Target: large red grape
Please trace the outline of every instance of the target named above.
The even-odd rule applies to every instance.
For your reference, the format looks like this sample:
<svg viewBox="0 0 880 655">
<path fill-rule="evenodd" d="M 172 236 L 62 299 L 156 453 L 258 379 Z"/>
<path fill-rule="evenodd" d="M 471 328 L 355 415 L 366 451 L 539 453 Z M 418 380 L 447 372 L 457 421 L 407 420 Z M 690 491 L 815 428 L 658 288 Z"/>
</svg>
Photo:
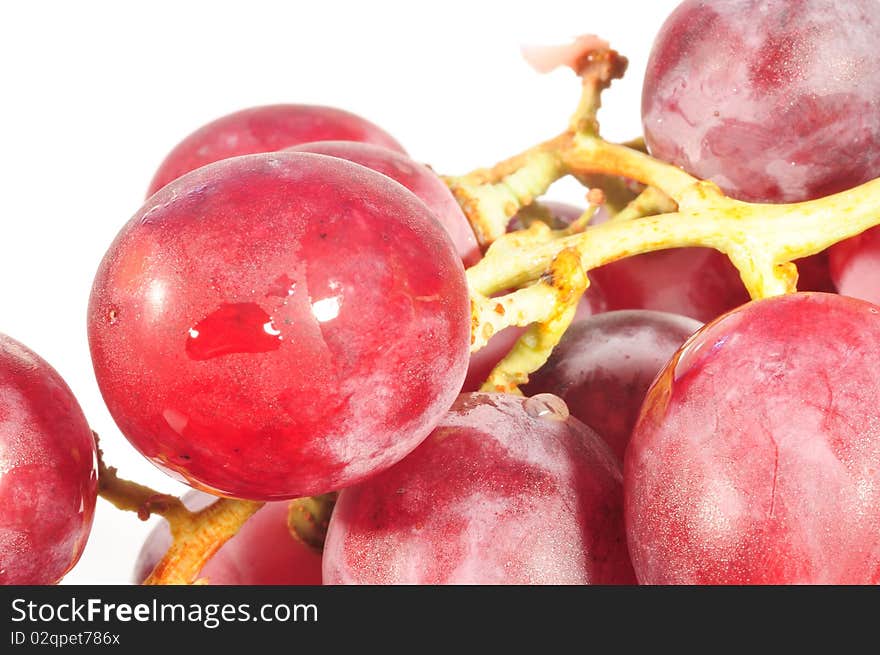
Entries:
<svg viewBox="0 0 880 655">
<path fill-rule="evenodd" d="M 641 583 L 734 584 L 768 583 L 873 584 L 880 582 L 880 395 L 880 307 L 834 294 L 801 293 L 753 302 L 704 327 L 674 357 L 649 392 L 626 455 L 624 480 L 628 541 L 636 572 Z"/>
<path fill-rule="evenodd" d="M 342 491 L 331 519 L 324 554 L 324 583 L 500 584 L 601 584 L 632 583 L 634 579 L 623 532 L 619 465 L 600 438 L 578 421 L 569 417 L 559 398 L 542 396 L 532 399 L 500 394 L 463 394 L 430 437 L 401 463 L 365 482 Z"/>
<path fill-rule="evenodd" d="M 685 340 L 702 326 L 698 321 L 679 315 L 643 310 L 609 312 L 581 320 L 571 325 L 545 365 L 530 377 L 529 384 L 521 388 L 526 395 L 545 393 L 555 394 L 565 401 L 571 413 L 598 433 L 621 460 L 646 393 L 656 376 Z"/>
<path fill-rule="evenodd" d="M 320 553 L 292 536 L 287 522 L 288 502 L 267 503 L 247 521 L 235 536 L 225 543 L 211 558 L 197 576 L 213 585 L 320 585 L 322 558 Z M 167 524 L 164 520 L 150 533 L 139 554 L 134 568 L 134 582 L 140 584 L 146 579 L 171 545 L 171 534 Z M 218 498 L 198 491 L 191 491 L 182 498 L 189 509 L 194 512 L 207 506 Z"/>
<path fill-rule="evenodd" d="M 150 198 L 118 235 L 101 264 L 94 283 L 89 310 L 89 338 L 96 375 L 105 400 L 120 429 L 138 449 L 160 467 L 200 488 L 227 495 L 267 500 L 316 495 L 347 486 L 398 461 L 427 436 L 457 396 L 467 367 L 470 326 L 469 300 L 462 264 L 450 239 L 420 200 L 388 177 L 338 158 L 302 153 L 274 153 L 233 158 L 201 168 L 171 184 Z"/>
<path fill-rule="evenodd" d="M 367 120 L 349 112 L 331 107 L 296 104 L 279 104 L 246 109 L 219 118 L 201 127 L 178 144 L 166 157 L 155 174 L 148 190 L 148 196 L 184 174 L 209 163 L 235 156 L 276 151 L 306 142 L 324 140 L 345 140 L 371 143 L 404 152 L 399 143 L 385 131 Z"/>
<path fill-rule="evenodd" d="M 76 563 L 80 557 L 91 529 L 97 493 L 97 466 L 95 442 L 83 412 L 67 385 L 50 365 L 23 345 L 8 337 L 0 334 L 0 584 L 31 585 L 57 583 Z"/>
<path fill-rule="evenodd" d="M 320 141 L 293 147 L 291 151 L 315 153 L 342 158 L 367 167 L 388 176 L 405 186 L 426 204 L 450 235 L 466 267 L 480 260 L 481 254 L 474 232 L 456 200 L 445 183 L 428 167 L 412 160 L 404 154 L 381 146 L 350 141 Z"/>
<path fill-rule="evenodd" d="M 795 202 L 830 194 L 880 176 L 880 58 L 875 54 L 880 37 L 880 4 L 874 0 L 686 0 L 668 17 L 656 39 L 647 68 L 642 95 L 642 116 L 646 143 L 654 156 L 681 166 L 700 178 L 712 180 L 733 197 L 752 201 Z"/>
</svg>

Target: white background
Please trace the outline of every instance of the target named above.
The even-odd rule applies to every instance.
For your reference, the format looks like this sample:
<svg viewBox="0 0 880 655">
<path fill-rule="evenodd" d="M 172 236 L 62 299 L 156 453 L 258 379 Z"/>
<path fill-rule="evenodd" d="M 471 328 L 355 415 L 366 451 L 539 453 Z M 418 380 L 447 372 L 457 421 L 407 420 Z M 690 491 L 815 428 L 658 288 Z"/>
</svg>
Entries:
<svg viewBox="0 0 880 655">
<path fill-rule="evenodd" d="M 95 269 L 115 234 L 140 205 L 151 176 L 167 152 L 190 131 L 223 114 L 254 105 L 289 102 L 336 105 L 367 117 L 394 135 L 414 157 L 445 173 L 460 173 L 496 162 L 562 130 L 578 99 L 579 85 L 571 71 L 559 70 L 543 77 L 533 72 L 518 55 L 523 43 L 561 43 L 580 33 L 599 33 L 630 59 L 629 74 L 606 94 L 601 119 L 606 138 L 627 139 L 639 134 L 640 85 L 653 36 L 677 0 L 442 2 L 257 1 L 241 2 L 79 2 L 25 2 L 0 4 L 0 323 L 0 331 L 18 339 L 47 359 L 69 383 L 102 441 L 108 463 L 120 467 L 121 474 L 170 493 L 184 490 L 141 457 L 116 430 L 95 384 L 86 339 L 86 306 Z M 66 583 L 126 583 L 141 542 L 152 526 L 99 500 L 94 528 L 84 556 Z M 550 192 L 563 199 L 581 201 L 582 190 L 564 183 Z"/>
</svg>

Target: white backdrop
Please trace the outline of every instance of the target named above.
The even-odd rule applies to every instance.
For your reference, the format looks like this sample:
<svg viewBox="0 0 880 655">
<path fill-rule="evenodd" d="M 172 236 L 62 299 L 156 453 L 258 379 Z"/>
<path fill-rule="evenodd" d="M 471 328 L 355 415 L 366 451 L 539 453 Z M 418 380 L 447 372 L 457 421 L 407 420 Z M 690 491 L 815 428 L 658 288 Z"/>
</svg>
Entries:
<svg viewBox="0 0 880 655">
<path fill-rule="evenodd" d="M 86 341 L 86 304 L 95 269 L 115 234 L 140 205 L 153 172 L 170 148 L 195 128 L 221 115 L 253 105 L 293 102 L 335 105 L 365 116 L 393 134 L 414 157 L 448 174 L 491 164 L 562 130 L 577 101 L 580 86 L 571 71 L 561 70 L 541 77 L 520 59 L 519 46 L 525 43 L 561 43 L 580 33 L 599 33 L 630 59 L 630 72 L 607 93 L 600 118 L 606 138 L 627 139 L 638 135 L 641 79 L 654 34 L 678 0 L 555 1 L 333 2 L 276 1 L 131 3 L 82 1 L 7 3 L 0 5 L 0 186 L 0 331 L 27 344 L 57 368 L 73 390 L 102 442 L 108 462 L 123 474 L 169 493 L 184 490 L 141 457 L 116 430 L 95 384 Z M 152 526 L 99 500 L 94 528 L 84 556 L 66 583 L 126 583 L 141 542 Z M 562 182 L 550 194 L 580 203 L 583 191 Z"/>
</svg>

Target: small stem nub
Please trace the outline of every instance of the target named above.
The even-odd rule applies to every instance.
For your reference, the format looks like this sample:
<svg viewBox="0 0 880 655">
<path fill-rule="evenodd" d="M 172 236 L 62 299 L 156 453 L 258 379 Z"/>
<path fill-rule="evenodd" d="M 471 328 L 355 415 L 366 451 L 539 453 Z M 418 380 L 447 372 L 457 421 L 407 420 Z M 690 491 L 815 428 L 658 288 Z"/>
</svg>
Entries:
<svg viewBox="0 0 880 655">
<path fill-rule="evenodd" d="M 288 526 L 292 536 L 316 550 L 321 551 L 324 545 L 330 518 L 337 499 L 337 493 L 332 492 L 320 496 L 297 499 L 290 502 L 288 514 Z"/>
</svg>

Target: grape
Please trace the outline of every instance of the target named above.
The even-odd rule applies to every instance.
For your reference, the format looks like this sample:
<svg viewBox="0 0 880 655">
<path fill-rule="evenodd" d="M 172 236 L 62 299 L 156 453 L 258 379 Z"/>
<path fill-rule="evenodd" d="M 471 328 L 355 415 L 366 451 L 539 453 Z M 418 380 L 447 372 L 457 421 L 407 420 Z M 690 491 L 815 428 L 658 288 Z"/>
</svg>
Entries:
<svg viewBox="0 0 880 655">
<path fill-rule="evenodd" d="M 643 310 L 606 312 L 572 324 L 545 365 L 530 377 L 530 383 L 521 389 L 528 396 L 544 393 L 556 394 L 565 401 L 571 413 L 599 434 L 621 460 L 646 393 L 655 377 L 685 340 L 701 326 L 699 322 L 683 316 Z"/>
<path fill-rule="evenodd" d="M 609 310 L 646 309 L 684 315 L 704 323 L 748 301 L 749 297 L 737 270 L 722 253 L 708 248 L 679 248 L 646 253 L 616 261 L 591 271 L 589 275 L 603 289 Z"/>
<path fill-rule="evenodd" d="M 293 104 L 282 104 L 250 108 L 227 115 L 203 126 L 188 136 L 169 153 L 155 174 L 147 192 L 148 197 L 175 179 L 204 165 L 235 156 L 276 151 L 307 142 L 323 140 L 346 140 L 371 143 L 404 153 L 402 146 L 384 130 L 357 115 L 333 107 Z"/>
<path fill-rule="evenodd" d="M 880 355 L 880 307 L 834 294 L 801 293 L 753 302 L 704 327 L 675 356 L 649 391 L 625 458 L 624 484 L 628 542 L 640 583 L 745 584 L 759 583 L 874 584 L 880 582 L 880 419 L 878 408 Z"/>
<path fill-rule="evenodd" d="M 456 200 L 444 182 L 429 168 L 414 161 L 405 155 L 381 146 L 347 141 L 321 141 L 293 147 L 287 150 L 334 156 L 354 162 L 386 175 L 405 186 L 424 202 L 450 235 L 466 267 L 480 260 L 481 253 L 473 231 Z"/>
<path fill-rule="evenodd" d="M 568 415 L 563 402 L 549 395 L 529 399 L 503 394 L 463 394 L 429 438 L 401 463 L 359 485 L 343 490 L 331 517 L 324 554 L 324 583 L 529 584 L 631 583 L 634 579 L 623 533 L 620 472 L 612 454 L 593 431 Z"/>
<path fill-rule="evenodd" d="M 89 307 L 89 339 L 96 376 L 107 406 L 122 432 L 148 458 L 175 477 L 217 494 L 274 501 L 324 493 L 349 485 L 398 461 L 424 439 L 453 402 L 466 373 L 470 331 L 470 308 L 463 267 L 450 239 L 420 200 L 387 177 L 341 159 L 305 153 L 273 153 L 232 158 L 196 170 L 152 196 L 123 229 L 104 258 L 96 276 Z"/>
<path fill-rule="evenodd" d="M 13 339 L 0 334 L 0 585 L 40 585 L 57 583 L 79 560 L 91 529 L 97 494 L 97 466 L 95 442 L 85 417 L 73 394 L 55 370 L 37 355 Z"/>
<path fill-rule="evenodd" d="M 247 521 L 237 534 L 224 544 L 211 558 L 198 575 L 213 585 L 321 585 L 321 554 L 292 536 L 287 524 L 288 502 L 267 503 Z M 139 553 L 134 569 L 134 581 L 138 585 L 145 580 L 170 547 L 172 540 L 168 524 L 163 521 L 152 530 Z M 218 498 L 198 491 L 191 491 L 184 496 L 183 501 L 192 512 L 206 507 Z"/>
<path fill-rule="evenodd" d="M 841 294 L 866 300 L 880 304 L 880 228 L 872 228 L 859 235 L 831 247 L 829 255 L 832 279 Z"/>
<path fill-rule="evenodd" d="M 749 296 L 736 269 L 724 254 L 709 248 L 679 248 L 646 253 L 613 262 L 590 272 L 590 277 L 604 289 L 608 310 L 645 309 L 685 315 L 705 323 L 749 301 Z M 803 291 L 834 291 L 829 272 L 827 254 L 822 253 L 794 261 L 798 265 L 799 274 L 797 289 Z"/>
<path fill-rule="evenodd" d="M 712 180 L 731 196 L 749 201 L 796 202 L 831 194 L 880 176 L 880 59 L 876 55 L 876 45 L 880 39 L 880 4 L 874 0 L 776 0 L 771 2 L 751 0 L 686 0 L 668 17 L 654 43 L 643 86 L 642 115 L 646 143 L 652 155 L 680 166 L 700 178 Z"/>
</svg>

